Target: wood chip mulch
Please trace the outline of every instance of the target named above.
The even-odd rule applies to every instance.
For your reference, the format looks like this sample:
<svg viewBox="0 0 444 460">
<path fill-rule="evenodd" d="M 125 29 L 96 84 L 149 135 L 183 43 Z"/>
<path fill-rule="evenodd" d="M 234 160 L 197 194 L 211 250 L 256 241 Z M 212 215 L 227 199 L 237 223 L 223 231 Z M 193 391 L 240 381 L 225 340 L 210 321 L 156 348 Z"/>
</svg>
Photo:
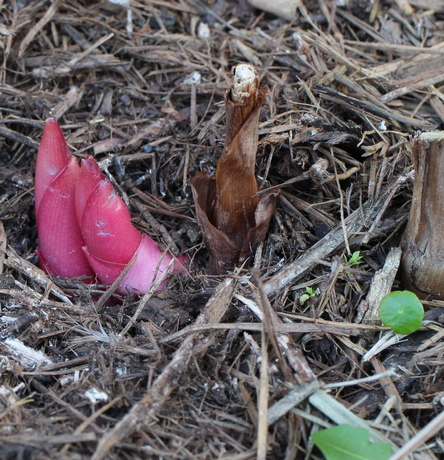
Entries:
<svg viewBox="0 0 444 460">
<path fill-rule="evenodd" d="M 382 326 L 377 314 L 380 298 L 402 286 L 396 277 L 400 255 L 400 241 L 410 206 L 413 178 L 410 136 L 416 132 L 444 129 L 444 6 L 439 0 L 340 0 L 299 1 L 291 19 L 257 9 L 244 0 L 187 0 L 94 1 L 0 0 L 0 459 L 323 459 L 310 437 L 315 431 L 339 424 L 362 426 L 371 431 L 371 440 L 392 445 L 392 459 L 439 459 L 444 453 L 444 302 L 425 302 L 426 316 L 421 330 L 403 337 Z M 36 154 L 45 119 L 57 117 L 73 153 L 80 159 L 92 153 L 129 205 L 135 225 L 176 254 L 186 254 L 192 261 L 188 276 L 171 278 L 166 289 L 141 297 L 112 295 L 104 285 L 86 285 L 80 280 L 46 276 L 38 267 L 33 187 Z M 260 117 L 257 175 L 260 189 L 281 188 L 267 239 L 259 249 L 252 268 L 242 268 L 222 279 L 205 275 L 208 257 L 196 219 L 189 180 L 197 171 L 213 172 L 223 147 L 225 131 L 223 100 L 234 64 L 253 63 L 269 90 Z"/>
</svg>

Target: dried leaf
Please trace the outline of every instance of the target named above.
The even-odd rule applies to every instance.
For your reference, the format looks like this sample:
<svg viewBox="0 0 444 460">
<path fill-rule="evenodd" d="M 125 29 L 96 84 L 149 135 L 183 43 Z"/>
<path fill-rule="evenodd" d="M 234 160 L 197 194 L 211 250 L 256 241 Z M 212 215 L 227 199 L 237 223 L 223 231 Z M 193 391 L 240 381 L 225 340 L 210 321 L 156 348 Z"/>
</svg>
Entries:
<svg viewBox="0 0 444 460">
<path fill-rule="evenodd" d="M 210 254 L 210 261 L 207 270 L 208 274 L 218 274 L 225 273 L 234 267 L 239 258 L 240 248 L 229 239 L 227 235 L 215 227 L 210 220 L 212 215 L 215 197 L 215 189 L 216 183 L 214 177 L 204 173 L 197 173 L 191 180 L 191 184 L 198 222 L 202 229 L 205 246 L 208 250 Z"/>
</svg>

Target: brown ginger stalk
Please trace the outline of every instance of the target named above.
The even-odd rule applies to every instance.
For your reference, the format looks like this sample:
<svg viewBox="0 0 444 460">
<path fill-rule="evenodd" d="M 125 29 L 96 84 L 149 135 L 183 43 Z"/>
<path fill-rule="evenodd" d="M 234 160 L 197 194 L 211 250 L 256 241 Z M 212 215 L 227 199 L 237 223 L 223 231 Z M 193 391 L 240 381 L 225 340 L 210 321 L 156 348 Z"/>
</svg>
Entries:
<svg viewBox="0 0 444 460">
<path fill-rule="evenodd" d="M 403 252 L 401 263 L 402 277 L 406 288 L 416 293 L 420 298 L 439 299 L 444 300 L 444 132 L 431 132 L 415 136 L 412 141 L 412 148 L 415 172 L 415 177 L 412 203 L 407 228 L 403 238 L 402 246 Z"/>
<path fill-rule="evenodd" d="M 249 230 L 255 227 L 254 214 L 259 199 L 256 195 L 258 188 L 255 173 L 255 162 L 258 143 L 258 127 L 259 111 L 264 99 L 264 90 L 258 91 L 259 79 L 255 69 L 249 65 L 240 65 L 235 68 L 233 85 L 226 98 L 226 119 L 227 131 L 224 151 L 218 163 L 215 176 L 216 188 L 215 223 L 218 229 L 225 233 L 232 241 L 241 246 Z"/>
<path fill-rule="evenodd" d="M 197 173 L 191 180 L 197 218 L 203 232 L 205 245 L 210 253 L 210 262 L 208 270 L 209 274 L 223 274 L 252 257 L 256 249 L 265 237 L 271 217 L 274 211 L 277 191 L 257 196 L 258 188 L 255 172 L 255 163 L 258 144 L 258 124 L 260 108 L 263 103 L 267 88 L 259 88 L 259 80 L 256 70 L 250 65 L 241 64 L 234 68 L 234 81 L 225 98 L 227 131 L 224 151 L 218 163 L 215 177 L 202 173 Z"/>
</svg>

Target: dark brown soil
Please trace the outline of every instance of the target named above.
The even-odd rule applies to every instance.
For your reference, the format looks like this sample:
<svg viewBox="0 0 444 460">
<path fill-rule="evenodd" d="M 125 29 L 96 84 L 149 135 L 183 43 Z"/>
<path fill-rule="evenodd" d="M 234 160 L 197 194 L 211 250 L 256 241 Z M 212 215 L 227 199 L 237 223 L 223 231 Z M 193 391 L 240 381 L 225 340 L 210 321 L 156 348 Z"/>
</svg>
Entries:
<svg viewBox="0 0 444 460">
<path fill-rule="evenodd" d="M 384 294 L 402 287 L 397 279 L 382 288 L 375 274 L 385 266 L 383 279 L 394 277 L 399 261 L 391 248 L 398 248 L 410 206 L 413 173 L 409 138 L 414 132 L 444 129 L 444 8 L 439 0 L 383 1 L 302 1 L 292 22 L 252 7 L 246 0 L 150 0 L 130 1 L 130 9 L 110 1 L 0 1 L 0 353 L 0 459 L 317 459 L 324 458 L 309 438 L 313 432 L 335 424 L 364 422 L 393 446 L 393 454 L 419 432 L 424 437 L 404 458 L 442 459 L 444 442 L 439 418 L 444 402 L 444 303 L 427 303 L 426 322 L 419 332 L 398 338 L 380 323 L 373 306 Z M 81 280 L 47 277 L 38 268 L 33 186 L 36 154 L 45 119 L 56 116 L 76 157 L 94 156 L 129 203 L 135 225 L 164 246 L 175 246 L 192 261 L 188 277 L 171 279 L 166 289 L 142 298 L 113 296 L 104 303 L 107 286 L 82 284 Z M 189 180 L 197 171 L 213 172 L 223 147 L 225 130 L 223 100 L 234 65 L 242 61 L 255 65 L 269 91 L 261 115 L 257 173 L 260 188 L 282 188 L 267 238 L 257 254 L 253 268 L 244 268 L 223 279 L 205 275 L 208 256 L 195 215 Z M 361 257 L 356 264 L 348 262 L 356 250 Z M 299 395 L 293 403 L 284 398 L 291 393 Z M 279 401 L 287 407 L 276 416 Z M 370 297 L 370 285 L 381 294 Z M 333 408 L 334 399 L 341 404 L 341 412 Z M 434 431 L 426 424 L 439 423 Z"/>
</svg>

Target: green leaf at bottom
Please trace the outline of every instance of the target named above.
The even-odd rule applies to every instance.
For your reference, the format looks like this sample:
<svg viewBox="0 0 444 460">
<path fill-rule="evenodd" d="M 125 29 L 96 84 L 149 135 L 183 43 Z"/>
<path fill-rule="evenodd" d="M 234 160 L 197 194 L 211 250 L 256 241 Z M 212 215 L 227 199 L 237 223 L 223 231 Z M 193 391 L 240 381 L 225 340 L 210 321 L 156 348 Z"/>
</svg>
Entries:
<svg viewBox="0 0 444 460">
<path fill-rule="evenodd" d="M 322 452 L 327 460 L 386 460 L 390 457 L 391 446 L 388 444 L 369 442 L 369 431 L 348 425 L 339 425 L 334 427 L 316 432 L 311 436 L 314 443 Z"/>
</svg>

